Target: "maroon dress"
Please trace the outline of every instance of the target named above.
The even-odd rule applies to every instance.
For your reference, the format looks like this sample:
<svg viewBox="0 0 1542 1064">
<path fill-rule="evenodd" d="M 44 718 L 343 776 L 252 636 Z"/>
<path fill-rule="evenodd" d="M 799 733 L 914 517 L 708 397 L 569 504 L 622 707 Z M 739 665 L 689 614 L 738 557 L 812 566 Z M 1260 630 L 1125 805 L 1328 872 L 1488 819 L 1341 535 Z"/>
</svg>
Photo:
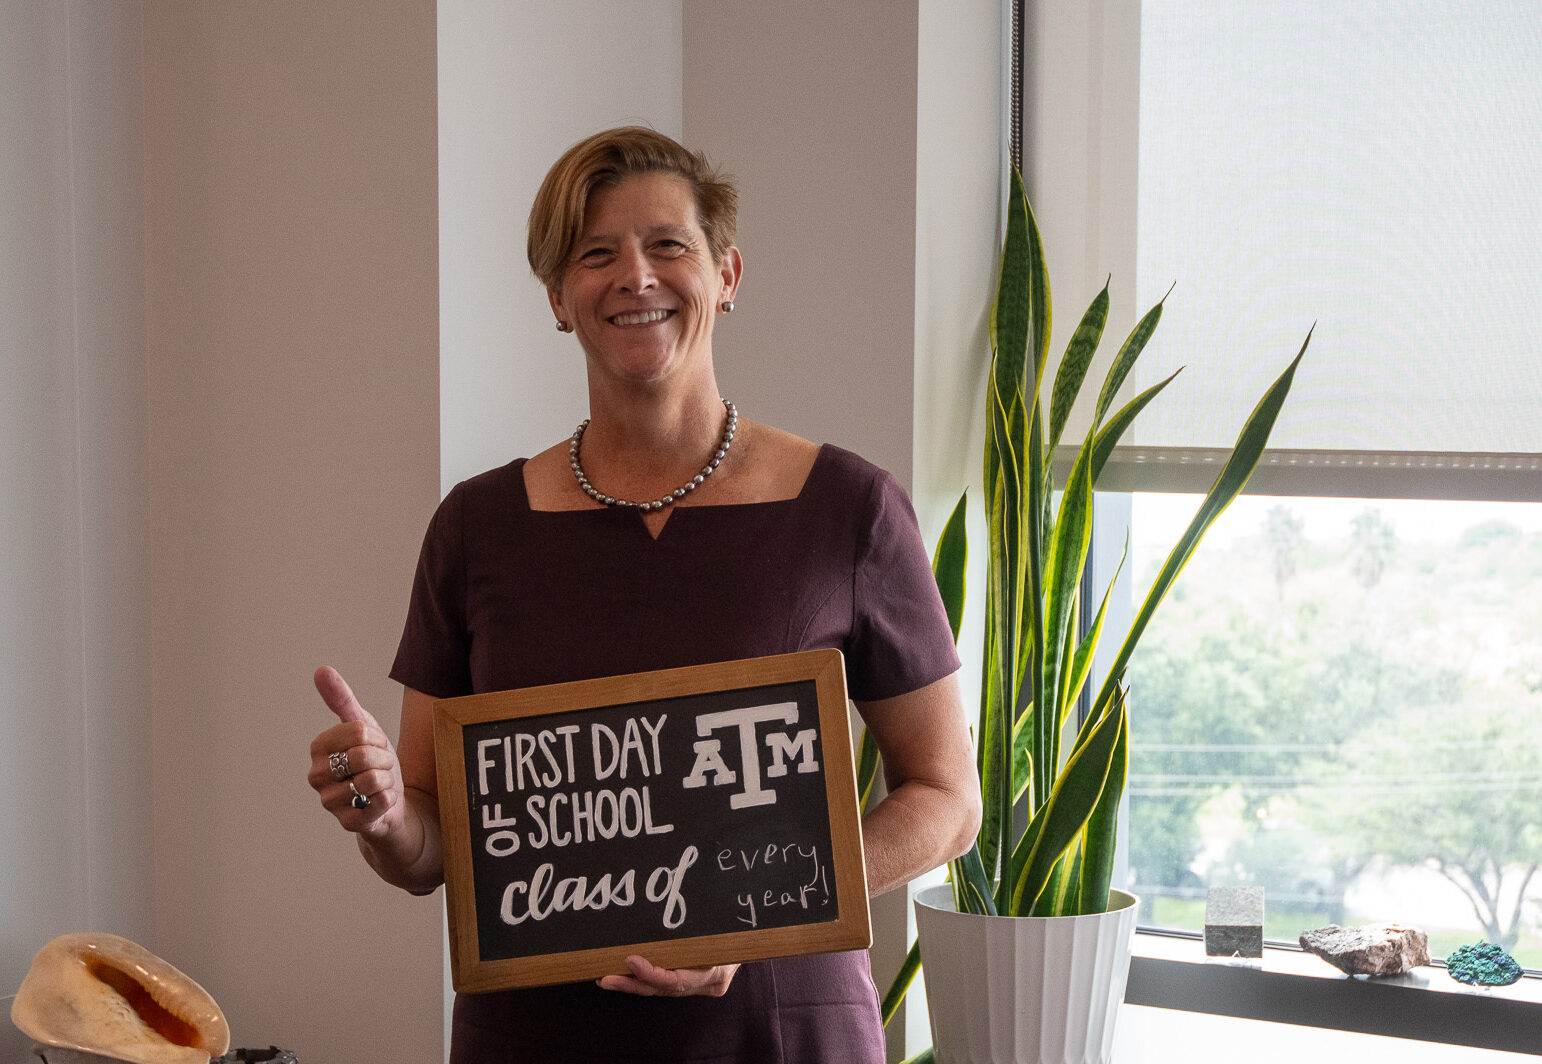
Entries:
<svg viewBox="0 0 1542 1064">
<path fill-rule="evenodd" d="M 655 540 L 635 510 L 533 511 L 528 505 L 521 459 L 457 485 L 440 505 L 425 539 L 393 679 L 428 695 L 445 697 L 827 647 L 844 652 L 850 697 L 865 702 L 911 692 L 950 674 L 959 664 L 909 500 L 893 478 L 850 452 L 825 444 L 797 498 L 773 502 L 676 508 Z M 866 950 L 745 963 L 722 998 L 650 998 L 605 991 L 590 982 L 457 997 L 452 1037 L 451 1064 L 506 1064 L 532 1062 L 882 1062 L 883 1038 Z"/>
</svg>

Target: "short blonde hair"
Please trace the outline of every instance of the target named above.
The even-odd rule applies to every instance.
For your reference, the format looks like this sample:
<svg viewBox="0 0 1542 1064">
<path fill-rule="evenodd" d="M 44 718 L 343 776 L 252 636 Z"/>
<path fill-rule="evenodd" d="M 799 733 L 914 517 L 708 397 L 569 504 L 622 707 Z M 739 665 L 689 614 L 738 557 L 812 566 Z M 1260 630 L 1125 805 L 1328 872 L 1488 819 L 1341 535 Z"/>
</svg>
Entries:
<svg viewBox="0 0 1542 1064">
<path fill-rule="evenodd" d="M 721 262 L 724 252 L 735 242 L 738 194 L 732 178 L 711 165 L 701 153 L 688 150 L 670 137 L 643 126 L 626 126 L 599 132 L 571 146 L 549 170 L 535 198 L 528 221 L 527 254 L 533 272 L 548 289 L 559 290 L 573 247 L 583 230 L 587 205 L 594 189 L 615 185 L 628 176 L 650 173 L 668 173 L 684 179 L 691 188 L 696 202 L 698 221 L 706 235 L 713 262 Z"/>
</svg>

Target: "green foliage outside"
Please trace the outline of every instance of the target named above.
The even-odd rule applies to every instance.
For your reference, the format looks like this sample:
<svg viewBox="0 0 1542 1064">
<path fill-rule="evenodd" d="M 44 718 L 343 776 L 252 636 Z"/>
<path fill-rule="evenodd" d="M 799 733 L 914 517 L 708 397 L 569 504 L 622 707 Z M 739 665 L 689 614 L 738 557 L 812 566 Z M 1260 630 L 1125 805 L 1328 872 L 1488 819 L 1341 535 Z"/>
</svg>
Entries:
<svg viewBox="0 0 1542 1064">
<path fill-rule="evenodd" d="M 1242 533 L 1196 556 L 1131 661 L 1130 857 L 1134 890 L 1144 898 L 1143 923 L 1202 927 L 1205 886 L 1255 884 L 1267 888 L 1267 936 L 1289 940 L 1310 926 L 1404 920 L 1426 929 L 1436 956 L 1481 939 L 1502 943 L 1528 968 L 1542 965 L 1542 534 L 1476 516 L 1473 525 L 1435 538 L 1412 539 L 1371 504 L 1333 535 L 1307 538 L 1301 514 L 1313 502 L 1276 500 L 1234 509 L 1227 519 Z M 1378 883 L 1410 882 L 1409 870 L 1422 870 L 1425 895 L 1438 885 L 1449 901 L 1440 920 L 1409 918 L 1376 902 Z"/>
</svg>

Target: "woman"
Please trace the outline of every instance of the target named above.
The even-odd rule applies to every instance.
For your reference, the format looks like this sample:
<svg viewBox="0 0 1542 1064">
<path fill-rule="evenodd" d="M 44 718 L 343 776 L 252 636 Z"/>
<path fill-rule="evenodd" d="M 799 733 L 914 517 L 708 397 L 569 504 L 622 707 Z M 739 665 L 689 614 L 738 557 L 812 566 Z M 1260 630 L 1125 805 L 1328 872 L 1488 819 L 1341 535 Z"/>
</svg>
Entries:
<svg viewBox="0 0 1542 1064">
<path fill-rule="evenodd" d="M 737 192 L 700 157 L 652 130 L 630 127 L 600 133 L 572 147 L 550 171 L 531 210 L 528 251 L 561 331 L 575 334 L 586 361 L 591 416 L 569 441 L 456 486 L 440 506 L 425 540 L 403 640 L 391 675 L 405 685 L 399 746 L 394 747 L 332 669 L 317 671 L 316 687 L 341 720 L 313 742 L 310 782 L 381 878 L 417 894 L 443 882 L 431 726 L 434 698 L 831 646 L 845 652 L 850 692 L 883 754 L 890 795 L 867 814 L 863 824 L 869 892 L 883 893 L 963 852 L 978 826 L 978 786 L 955 673 L 958 663 L 909 503 L 893 479 L 855 456 L 742 418 L 717 390 L 711 345 L 716 317 L 731 311 L 743 268 L 734 240 Z M 632 956 L 626 972 L 589 983 L 459 997 L 456 1007 L 451 1061 L 694 1060 L 883 1060 L 882 1032 L 865 952 L 789 958 L 696 970 L 665 970 Z"/>
</svg>

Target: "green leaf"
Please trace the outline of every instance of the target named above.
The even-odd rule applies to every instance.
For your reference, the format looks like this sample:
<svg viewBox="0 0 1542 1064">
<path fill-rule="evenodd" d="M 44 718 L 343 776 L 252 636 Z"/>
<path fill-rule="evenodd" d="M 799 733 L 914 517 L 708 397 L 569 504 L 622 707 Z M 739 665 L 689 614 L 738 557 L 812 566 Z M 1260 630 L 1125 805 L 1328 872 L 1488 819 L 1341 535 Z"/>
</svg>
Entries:
<svg viewBox="0 0 1542 1064">
<path fill-rule="evenodd" d="M 1039 411 L 1035 406 L 1032 435 L 1027 447 L 1029 458 L 1024 480 L 1028 487 L 1027 497 L 1023 501 L 1023 524 L 1026 534 L 1020 573 L 1027 629 L 1024 633 L 1026 644 L 1019 653 L 1015 668 L 1018 681 L 1027 676 L 1027 690 L 1018 690 L 1013 709 L 1015 713 L 1028 703 L 1045 704 L 1041 690 L 1045 625 L 1044 598 L 1045 536 L 1046 528 L 1041 516 L 1046 503 Z"/>
<path fill-rule="evenodd" d="M 1011 882 L 1008 905 L 1001 907 L 1010 916 L 1029 913 L 1046 887 L 1051 870 L 1076 840 L 1100 799 L 1124 719 L 1121 704 L 1099 719 L 1090 719 L 1082 737 L 1059 776 L 1044 807 L 1036 814 L 1011 855 L 1008 865 Z"/>
<path fill-rule="evenodd" d="M 1102 471 L 1123 433 L 1149 402 L 1176 377 L 1180 369 L 1162 381 L 1145 390 L 1119 410 L 1099 431 L 1093 447 L 1092 479 L 1095 489 Z"/>
<path fill-rule="evenodd" d="M 1107 283 L 1085 313 L 1068 346 L 1057 371 L 1052 391 L 1049 448 L 1052 452 L 1058 444 L 1077 397 L 1080 393 L 1087 373 L 1101 339 L 1109 309 L 1109 288 Z"/>
<path fill-rule="evenodd" d="M 1008 710 L 1010 674 L 1000 666 L 1003 640 L 1010 639 L 1011 629 L 1002 617 L 1004 600 L 1011 599 L 1005 588 L 1007 581 L 1000 556 L 994 549 L 988 572 L 989 580 L 984 657 L 982 664 L 982 695 L 977 740 L 977 770 L 981 780 L 983 812 L 978 841 L 985 867 L 994 875 L 1001 855 L 1005 850 L 1005 838 L 1011 824 L 1000 819 L 999 789 L 1010 785 L 998 770 L 999 717 Z M 999 485 L 992 495 L 991 538 L 994 543 L 999 534 L 1004 494 Z"/>
<path fill-rule="evenodd" d="M 1247 420 L 1229 457 L 1187 528 L 1167 557 L 1137 614 L 1094 702 L 1094 710 L 1109 702 L 1135 648 L 1151 618 L 1212 524 L 1243 489 L 1260 459 L 1311 338 L 1310 331 L 1298 354 L 1265 394 Z"/>
<path fill-rule="evenodd" d="M 1036 703 L 1047 707 L 1043 720 L 1036 731 L 1036 740 L 1044 742 L 1044 756 L 1036 760 L 1035 768 L 1049 773 L 1058 768 L 1058 732 L 1067 708 L 1063 700 L 1074 654 L 1074 621 L 1077 599 L 1090 545 L 1092 494 L 1090 471 L 1092 435 L 1079 452 L 1062 495 L 1060 510 L 1046 560 L 1044 622 L 1048 638 L 1043 654 L 1042 701 Z"/>
<path fill-rule="evenodd" d="M 1158 302 L 1136 325 L 1122 347 L 1110 369 L 1098 398 L 1094 420 L 1094 426 L 1100 426 L 1119 389 L 1158 325 L 1162 312 L 1162 303 Z"/>
<path fill-rule="evenodd" d="M 1013 202 L 1021 209 L 1017 212 L 1025 217 L 1028 240 L 1026 262 L 1028 278 L 1027 293 L 1030 312 L 1027 349 L 1034 371 L 1031 381 L 1031 393 L 1036 406 L 1047 357 L 1051 328 L 1051 294 L 1045 254 L 1040 232 L 1022 185 L 1021 175 L 1014 165 L 1012 174 Z"/>
<path fill-rule="evenodd" d="M 1032 768 L 1029 751 L 1029 747 L 1034 735 L 1033 720 L 1034 707 L 1030 704 L 1018 717 L 1014 725 L 1012 738 L 1013 744 L 1013 755 L 1014 805 L 1022 800 L 1032 780 Z"/>
<path fill-rule="evenodd" d="M 982 915 L 998 915 L 993 900 L 991 879 L 982 860 L 978 846 L 973 846 L 961 856 L 950 863 L 950 871 L 954 890 L 956 911 Z"/>
<path fill-rule="evenodd" d="M 865 812 L 869 807 L 880 759 L 876 741 L 869 730 L 864 728 L 859 745 L 857 775 L 857 786 L 861 810 Z"/>
<path fill-rule="evenodd" d="M 1123 722 L 1102 793 L 1088 821 L 1084 836 L 1077 905 L 1072 911 L 1079 914 L 1106 912 L 1116 849 L 1118 812 L 1128 775 L 1128 730 L 1126 691 L 1121 687 L 1117 692 L 1115 709 Z"/>
<path fill-rule="evenodd" d="M 1064 704 L 1068 709 L 1078 699 L 1090 673 L 1118 576 L 1128 555 L 1129 539 L 1127 531 L 1123 550 L 1096 614 L 1077 648 L 1073 662 L 1070 680 Z"/>
<path fill-rule="evenodd" d="M 933 555 L 932 566 L 935 580 L 947 614 L 955 643 L 958 641 L 965 602 L 965 578 L 967 562 L 967 537 L 966 522 L 967 492 L 960 497 L 945 526 Z"/>
<path fill-rule="evenodd" d="M 1036 314 L 1033 302 L 1034 267 L 1032 261 L 1031 217 L 1020 175 L 1014 167 L 1011 177 L 1006 229 L 998 271 L 997 296 L 990 315 L 989 330 L 993 354 L 992 376 L 998 393 L 1006 397 L 1025 392 L 1026 368 L 1030 363 L 1030 340 Z"/>
<path fill-rule="evenodd" d="M 1080 832 L 1051 870 L 1044 888 L 1037 898 L 1029 915 L 1036 916 L 1055 916 L 1078 912 L 1080 901 L 1080 874 L 1082 849 L 1085 836 L 1084 832 Z"/>
<path fill-rule="evenodd" d="M 921 961 L 918 942 L 913 942 L 897 974 L 884 997 L 881 1007 L 881 1023 L 886 1027 L 897 1011 L 921 967 Z"/>
<path fill-rule="evenodd" d="M 984 692 L 979 731 L 979 768 L 984 806 L 979 842 L 986 867 L 994 871 L 1009 845 L 1008 835 L 1011 829 L 1009 748 L 1005 747 L 1018 689 L 1018 660 L 1023 636 L 1019 603 L 1026 601 L 1021 572 L 1022 563 L 1032 552 L 1022 543 L 1025 530 L 1021 512 L 1022 477 L 1021 456 L 1032 444 L 1024 439 L 1022 402 L 1005 405 L 994 383 L 987 386 L 990 394 L 991 427 L 985 458 L 991 506 L 988 521 L 988 556 L 987 625 Z"/>
</svg>

